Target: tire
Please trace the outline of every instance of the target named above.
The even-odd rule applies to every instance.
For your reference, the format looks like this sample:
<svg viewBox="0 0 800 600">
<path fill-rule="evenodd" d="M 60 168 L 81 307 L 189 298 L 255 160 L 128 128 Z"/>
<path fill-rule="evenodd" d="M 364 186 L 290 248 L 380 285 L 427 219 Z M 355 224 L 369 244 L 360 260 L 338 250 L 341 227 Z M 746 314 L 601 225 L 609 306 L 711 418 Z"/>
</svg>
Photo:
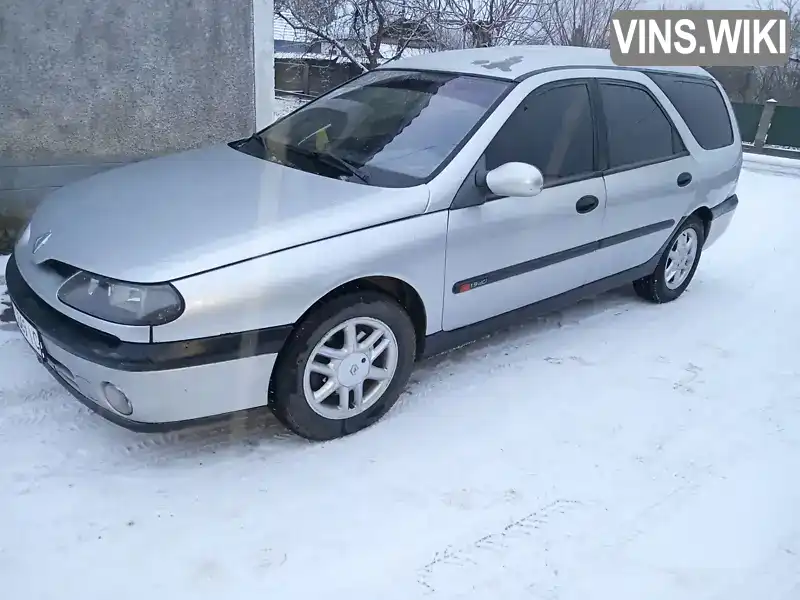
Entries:
<svg viewBox="0 0 800 600">
<path fill-rule="evenodd" d="M 634 281 L 633 286 L 636 293 L 642 298 L 654 303 L 663 303 L 670 302 L 681 296 L 692 280 L 699 263 L 705 238 L 705 228 L 703 222 L 696 216 L 687 218 L 670 239 L 653 273 L 646 277 Z M 671 253 L 675 251 L 683 235 L 696 241 L 696 249 L 689 268 L 679 285 L 673 287 L 668 280 L 667 267 L 671 260 Z M 671 282 L 675 282 L 675 278 L 671 278 Z"/>
<path fill-rule="evenodd" d="M 311 312 L 296 328 L 277 360 L 272 382 L 269 405 L 278 420 L 298 435 L 314 441 L 330 440 L 352 434 L 373 424 L 386 414 L 396 402 L 408 381 L 414 365 L 416 349 L 416 333 L 409 315 L 393 298 L 380 292 L 365 290 L 336 296 Z M 329 337 L 330 333 L 343 325 L 353 324 L 360 344 L 368 341 L 368 337 L 383 327 L 388 332 L 376 342 L 373 352 L 356 352 L 343 359 L 330 358 L 319 352 L 342 352 L 346 346 L 344 329 Z M 386 373 L 393 372 L 392 376 L 380 381 L 365 379 L 360 387 L 357 383 L 348 393 L 347 408 L 343 408 L 338 386 L 322 403 L 306 400 L 309 393 L 320 393 L 325 385 L 344 386 L 363 376 L 364 367 L 370 375 L 374 366 Z M 314 365 L 328 367 L 331 376 L 305 370 L 312 358 Z M 368 359 L 386 338 L 387 348 L 373 361 Z M 359 386 L 363 391 L 363 402 L 358 406 L 355 391 Z M 370 396 L 378 388 L 383 390 Z"/>
</svg>

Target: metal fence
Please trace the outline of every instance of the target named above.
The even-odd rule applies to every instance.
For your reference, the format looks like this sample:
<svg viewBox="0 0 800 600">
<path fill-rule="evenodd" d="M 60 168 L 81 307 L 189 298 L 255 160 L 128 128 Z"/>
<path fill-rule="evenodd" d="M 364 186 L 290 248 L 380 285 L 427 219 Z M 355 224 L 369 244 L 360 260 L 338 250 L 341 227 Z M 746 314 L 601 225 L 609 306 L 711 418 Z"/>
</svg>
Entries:
<svg viewBox="0 0 800 600">
<path fill-rule="evenodd" d="M 733 108 L 737 119 L 743 142 L 751 143 L 752 144 L 755 140 L 759 122 L 763 109 L 763 105 L 758 104 L 740 103 L 732 103 Z"/>
<path fill-rule="evenodd" d="M 343 63 L 330 60 L 318 60 L 310 59 L 300 60 L 282 59 L 275 61 L 275 83 L 276 91 L 291 92 L 308 96 L 317 96 L 349 80 L 361 72 L 359 68 L 350 63 Z"/>
<path fill-rule="evenodd" d="M 746 151 L 796 158 L 800 158 L 800 107 L 780 106 L 772 99 L 762 105 L 732 102 L 744 146 Z"/>
<path fill-rule="evenodd" d="M 780 147 L 800 148 L 800 108 L 785 106 L 776 106 L 770 124 L 765 141 L 765 145 Z"/>
</svg>

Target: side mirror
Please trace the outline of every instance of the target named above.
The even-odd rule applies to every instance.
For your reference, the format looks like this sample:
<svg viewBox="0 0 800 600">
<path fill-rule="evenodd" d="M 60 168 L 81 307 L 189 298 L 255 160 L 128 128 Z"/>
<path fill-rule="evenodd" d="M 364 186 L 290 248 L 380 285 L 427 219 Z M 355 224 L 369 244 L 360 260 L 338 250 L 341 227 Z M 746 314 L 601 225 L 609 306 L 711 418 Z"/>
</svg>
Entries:
<svg viewBox="0 0 800 600">
<path fill-rule="evenodd" d="M 518 162 L 508 162 L 486 173 L 485 178 L 485 185 L 491 193 L 500 196 L 523 197 L 532 197 L 537 195 L 543 190 L 543 175 L 537 167 L 526 163 Z"/>
</svg>

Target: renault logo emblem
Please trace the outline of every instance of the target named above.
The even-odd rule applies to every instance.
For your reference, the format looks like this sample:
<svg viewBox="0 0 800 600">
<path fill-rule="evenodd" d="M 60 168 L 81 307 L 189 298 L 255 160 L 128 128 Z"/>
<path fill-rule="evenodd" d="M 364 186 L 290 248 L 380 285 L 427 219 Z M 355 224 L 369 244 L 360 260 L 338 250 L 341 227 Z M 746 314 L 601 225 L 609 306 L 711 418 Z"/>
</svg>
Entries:
<svg viewBox="0 0 800 600">
<path fill-rule="evenodd" d="M 49 239 L 52 234 L 51 230 L 46 232 L 35 239 L 33 246 L 32 253 L 36 253 Z"/>
</svg>

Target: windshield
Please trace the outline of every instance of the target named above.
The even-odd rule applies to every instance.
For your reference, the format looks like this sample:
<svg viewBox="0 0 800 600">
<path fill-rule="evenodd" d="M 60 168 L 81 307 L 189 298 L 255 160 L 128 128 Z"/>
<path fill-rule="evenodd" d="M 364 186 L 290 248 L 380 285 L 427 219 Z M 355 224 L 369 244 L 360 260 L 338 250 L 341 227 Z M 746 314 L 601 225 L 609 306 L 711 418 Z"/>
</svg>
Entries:
<svg viewBox="0 0 800 600">
<path fill-rule="evenodd" d="M 261 138 L 250 151 L 269 160 L 304 170 L 383 187 L 405 187 L 424 183 L 446 164 L 451 156 L 510 84 L 499 80 L 472 76 L 440 73 L 378 70 L 366 74 L 320 98 L 272 125 L 260 133 Z"/>
</svg>

